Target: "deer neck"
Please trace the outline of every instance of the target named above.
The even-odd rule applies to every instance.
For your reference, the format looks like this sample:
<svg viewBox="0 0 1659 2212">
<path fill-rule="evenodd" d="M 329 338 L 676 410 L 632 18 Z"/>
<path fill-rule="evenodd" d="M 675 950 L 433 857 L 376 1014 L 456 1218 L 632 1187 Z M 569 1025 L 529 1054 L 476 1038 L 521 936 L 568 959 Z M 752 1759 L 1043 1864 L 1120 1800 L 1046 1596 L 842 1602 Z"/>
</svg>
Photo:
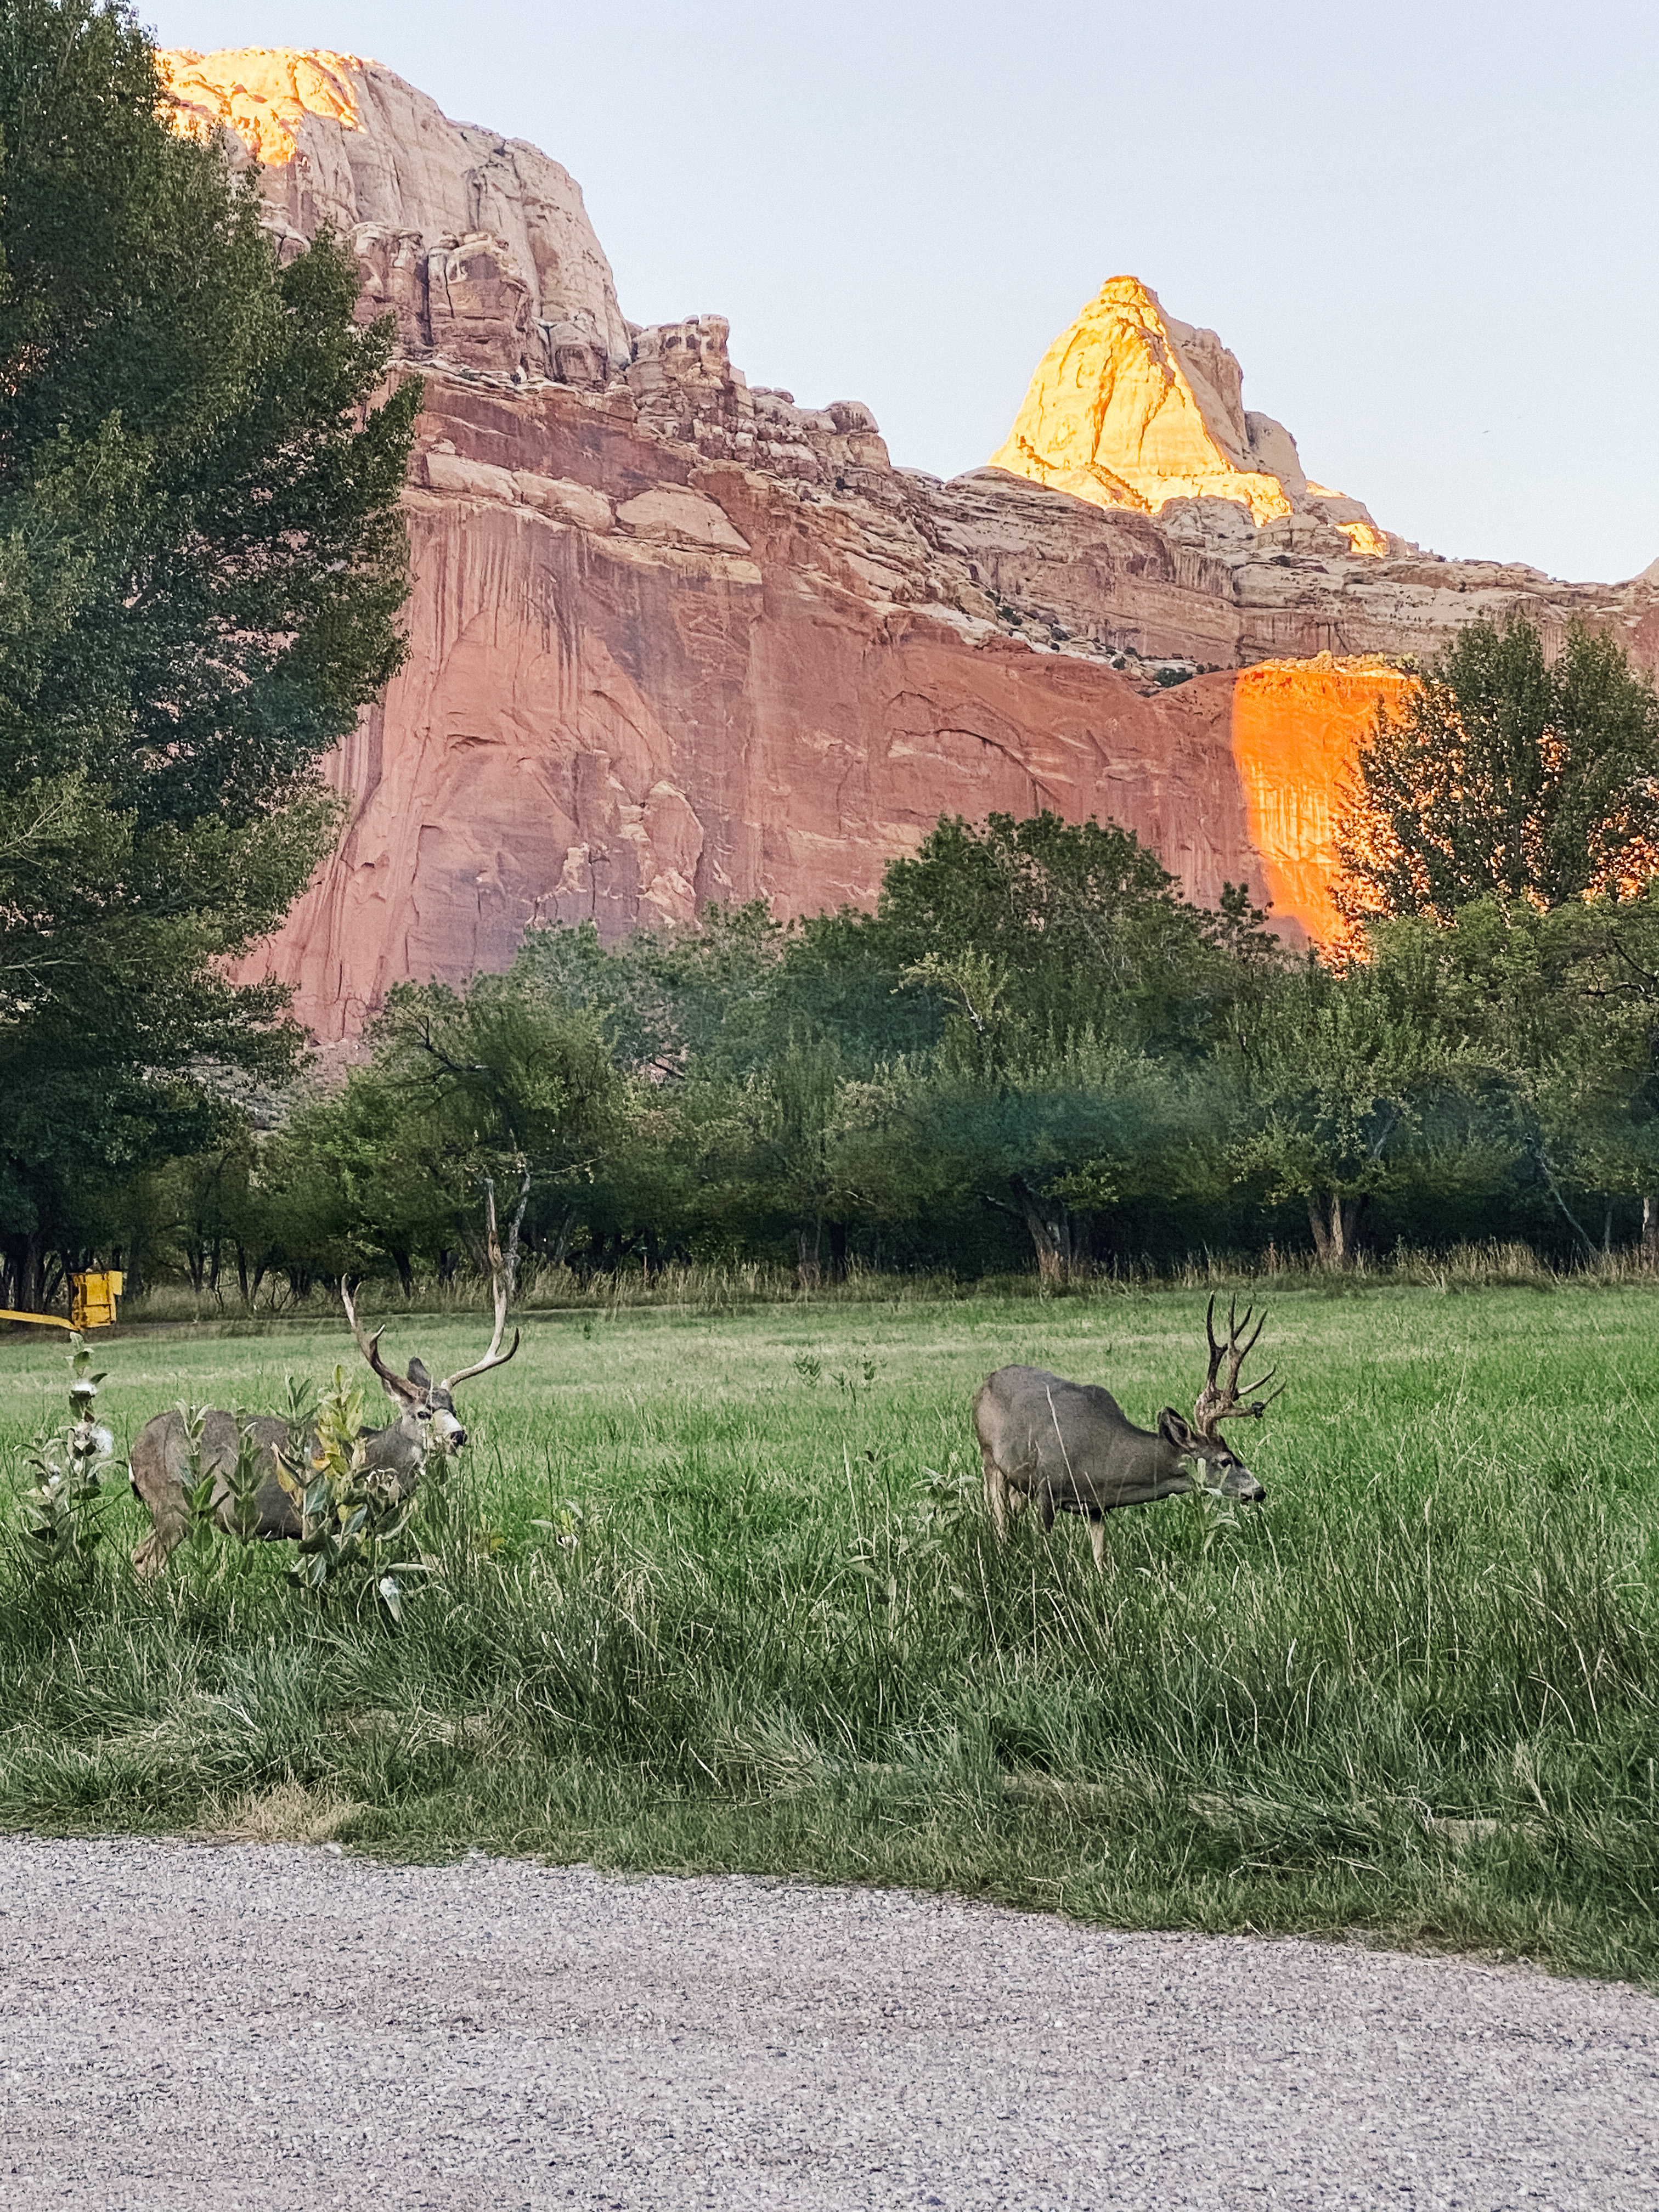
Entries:
<svg viewBox="0 0 1659 2212">
<path fill-rule="evenodd" d="M 1116 1493 L 1111 1503 L 1125 1505 L 1145 1504 L 1185 1492 L 1194 1487 L 1194 1478 L 1187 1463 L 1175 1447 L 1153 1431 L 1133 1430 L 1133 1449 L 1123 1455 L 1112 1486 Z"/>
</svg>

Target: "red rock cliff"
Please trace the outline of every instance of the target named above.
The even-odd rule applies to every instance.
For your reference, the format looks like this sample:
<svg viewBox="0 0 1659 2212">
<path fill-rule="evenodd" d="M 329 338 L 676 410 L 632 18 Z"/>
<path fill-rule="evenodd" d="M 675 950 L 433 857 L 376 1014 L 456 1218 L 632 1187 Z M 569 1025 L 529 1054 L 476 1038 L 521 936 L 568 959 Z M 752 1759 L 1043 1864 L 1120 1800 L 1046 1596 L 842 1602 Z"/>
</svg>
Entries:
<svg viewBox="0 0 1659 2212">
<path fill-rule="evenodd" d="M 1085 343 L 1055 342 L 1067 375 L 1124 386 L 1079 459 L 1045 363 L 1001 462 L 949 483 L 893 466 L 869 410 L 851 400 L 815 410 L 745 383 L 717 316 L 647 329 L 626 323 L 574 180 L 533 147 L 453 122 L 392 73 L 350 56 L 261 50 L 168 58 L 181 128 L 225 127 L 262 172 L 272 228 L 285 252 L 325 216 L 351 241 L 364 275 L 364 313 L 396 315 L 405 372 L 425 376 L 428 398 L 406 505 L 415 566 L 410 663 L 331 765 L 354 804 L 343 841 L 260 962 L 297 986 L 297 1010 L 323 1038 L 349 1035 L 393 981 L 502 965 L 537 920 L 593 918 L 612 936 L 648 920 L 689 920 L 704 900 L 768 897 L 781 915 L 873 899 L 885 860 L 913 846 L 942 812 L 1110 815 L 1152 843 L 1194 899 L 1243 880 L 1294 938 L 1328 932 L 1331 793 L 1360 733 L 1401 678 L 1344 657 L 1430 649 L 1470 616 L 1521 605 L 1548 627 L 1585 611 L 1659 650 L 1659 586 L 1569 587 L 1514 566 L 1443 562 L 1375 531 L 1361 507 L 1305 482 L 1287 432 L 1242 408 L 1237 364 L 1213 335 L 1171 321 L 1132 279 L 1102 295 Z M 1160 690 L 1152 663 L 1221 670 Z"/>
<path fill-rule="evenodd" d="M 278 970 L 298 984 L 301 1012 L 325 1036 L 349 1032 L 393 980 L 503 965 L 534 921 L 593 917 L 610 935 L 645 919 L 690 920 L 705 900 L 769 896 L 781 915 L 873 899 L 885 859 L 914 846 L 942 811 L 1109 813 L 1156 845 L 1193 896 L 1212 902 L 1228 876 L 1270 890 L 1251 841 L 1249 787 L 1231 753 L 1231 677 L 1211 677 L 1160 692 L 1093 657 L 1033 646 L 944 600 L 893 597 L 901 572 L 872 584 L 867 540 L 835 506 L 731 460 L 667 456 L 618 410 L 556 389 L 521 395 L 461 390 L 430 386 L 420 476 L 407 504 L 416 574 L 410 663 L 333 765 L 356 804 L 343 845 L 276 942 Z"/>
</svg>

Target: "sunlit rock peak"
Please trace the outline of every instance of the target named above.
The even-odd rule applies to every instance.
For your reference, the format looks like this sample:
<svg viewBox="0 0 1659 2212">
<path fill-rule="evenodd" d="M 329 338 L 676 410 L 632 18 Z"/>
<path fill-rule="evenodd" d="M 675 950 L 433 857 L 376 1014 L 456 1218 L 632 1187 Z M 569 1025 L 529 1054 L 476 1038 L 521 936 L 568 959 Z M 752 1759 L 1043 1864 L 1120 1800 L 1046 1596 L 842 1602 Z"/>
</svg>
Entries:
<svg viewBox="0 0 1659 2212">
<path fill-rule="evenodd" d="M 249 49 L 165 51 L 157 57 L 179 129 L 204 134 L 223 128 L 234 158 L 264 164 L 261 187 L 272 230 L 295 250 L 325 222 L 355 249 L 373 308 L 396 313 L 405 350 L 425 350 L 443 335 L 430 327 L 434 312 L 441 325 L 518 322 L 526 360 L 546 356 L 556 344 L 588 346 L 599 367 L 629 362 L 632 349 L 609 262 L 591 226 L 578 184 L 562 166 L 528 142 L 449 118 L 431 98 L 376 61 L 331 50 Z"/>
<path fill-rule="evenodd" d="M 1043 356 L 1007 438 L 990 464 L 1103 506 L 1134 508 L 1189 527 L 1203 540 L 1236 538 L 1244 510 L 1256 529 L 1293 516 L 1307 516 L 1340 532 L 1353 552 L 1382 556 L 1389 543 L 1361 503 L 1307 479 L 1291 434 L 1275 420 L 1243 407 L 1241 365 L 1213 331 L 1196 328 L 1165 313 L 1156 295 L 1135 277 L 1122 275 L 1109 280 Z M 1166 512 L 1176 501 L 1207 503 L 1183 519 Z M 1232 516 L 1207 510 L 1216 500 L 1231 503 Z"/>
</svg>

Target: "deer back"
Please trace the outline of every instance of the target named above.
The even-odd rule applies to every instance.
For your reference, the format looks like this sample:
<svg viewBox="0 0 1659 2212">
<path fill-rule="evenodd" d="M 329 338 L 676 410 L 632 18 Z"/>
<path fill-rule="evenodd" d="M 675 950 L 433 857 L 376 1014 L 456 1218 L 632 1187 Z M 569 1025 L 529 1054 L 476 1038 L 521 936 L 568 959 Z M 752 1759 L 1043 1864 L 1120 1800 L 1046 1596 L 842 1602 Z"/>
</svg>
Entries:
<svg viewBox="0 0 1659 2212">
<path fill-rule="evenodd" d="M 175 1410 L 152 1418 L 135 1441 L 129 1458 L 132 1491 L 149 1509 L 165 1556 L 185 1534 L 187 1518 L 186 1494 L 191 1480 L 189 1439 L 182 1414 Z M 258 1417 L 250 1423 L 258 1444 L 258 1536 L 273 1538 L 300 1534 L 298 1514 L 277 1476 L 277 1451 L 288 1443 L 288 1423 L 274 1417 Z M 230 1480 L 237 1462 L 240 1431 L 235 1416 L 220 1408 L 207 1413 L 201 1437 L 201 1472 L 215 1477 L 214 1509 L 221 1526 L 228 1528 Z"/>
<path fill-rule="evenodd" d="M 1102 1386 L 1075 1383 L 1046 1370 L 1009 1365 L 994 1372 L 975 1398 L 975 1422 L 980 1442 L 1013 1490 L 1050 1494 L 1055 1507 L 1106 1510 L 1149 1501 L 1192 1486 L 1179 1454 L 1163 1437 L 1133 1425 L 1112 1395 Z"/>
</svg>

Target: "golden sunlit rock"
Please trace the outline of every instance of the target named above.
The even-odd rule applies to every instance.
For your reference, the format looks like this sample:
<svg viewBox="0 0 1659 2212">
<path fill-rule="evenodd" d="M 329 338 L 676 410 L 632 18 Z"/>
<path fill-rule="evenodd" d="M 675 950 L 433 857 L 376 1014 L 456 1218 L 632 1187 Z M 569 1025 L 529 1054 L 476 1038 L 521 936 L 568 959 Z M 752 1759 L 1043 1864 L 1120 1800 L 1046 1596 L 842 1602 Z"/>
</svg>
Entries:
<svg viewBox="0 0 1659 2212">
<path fill-rule="evenodd" d="M 1240 672 L 1233 682 L 1231 746 L 1247 808 L 1250 840 L 1261 863 L 1275 921 L 1295 921 L 1316 944 L 1343 942 L 1346 933 L 1329 892 L 1336 877 L 1335 826 L 1344 788 L 1363 742 L 1374 726 L 1379 702 L 1397 714 L 1413 681 L 1379 656 L 1339 659 L 1327 652 L 1308 660 L 1267 662 Z"/>
<path fill-rule="evenodd" d="M 354 88 L 367 67 L 374 66 L 355 55 L 326 50 L 258 49 L 223 50 L 208 57 L 190 50 L 163 51 L 157 58 L 163 82 L 176 104 L 175 127 L 204 137 L 221 127 L 234 131 L 253 159 L 267 166 L 283 166 L 294 160 L 307 118 L 324 118 L 349 131 L 361 128 Z"/>
<path fill-rule="evenodd" d="M 1355 555 L 1382 556 L 1389 542 L 1359 502 L 1306 479 L 1291 434 L 1271 417 L 1243 409 L 1240 364 L 1214 331 L 1188 325 L 1165 313 L 1156 295 L 1134 276 L 1112 277 L 1044 355 L 1007 438 L 990 464 L 1097 504 L 1159 514 L 1173 501 L 1225 501 L 1244 507 L 1257 528 L 1295 514 L 1310 515 L 1342 532 Z"/>
</svg>

